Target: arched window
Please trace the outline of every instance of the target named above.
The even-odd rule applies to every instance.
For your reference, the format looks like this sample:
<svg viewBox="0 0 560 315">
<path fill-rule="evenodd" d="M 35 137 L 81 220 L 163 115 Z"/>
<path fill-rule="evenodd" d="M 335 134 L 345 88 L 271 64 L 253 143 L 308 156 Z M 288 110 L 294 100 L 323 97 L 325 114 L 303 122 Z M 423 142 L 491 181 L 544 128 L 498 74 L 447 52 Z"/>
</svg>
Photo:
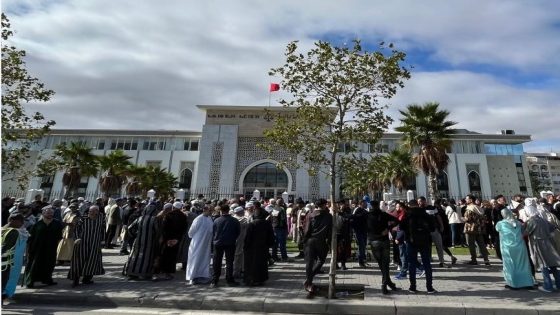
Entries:
<svg viewBox="0 0 560 315">
<path fill-rule="evenodd" d="M 474 195 L 480 196 L 481 192 L 481 188 L 480 177 L 478 173 L 474 171 L 470 171 L 468 175 L 468 180 L 470 193 Z"/>
<path fill-rule="evenodd" d="M 269 162 L 265 162 L 254 167 L 247 173 L 244 179 L 243 184 L 244 187 L 288 187 L 288 179 L 287 175 L 284 170 L 277 168 L 275 164 Z"/>
<path fill-rule="evenodd" d="M 179 184 L 179 188 L 185 189 L 189 189 L 190 191 L 192 179 L 192 172 L 189 168 L 185 168 L 180 174 Z"/>
</svg>

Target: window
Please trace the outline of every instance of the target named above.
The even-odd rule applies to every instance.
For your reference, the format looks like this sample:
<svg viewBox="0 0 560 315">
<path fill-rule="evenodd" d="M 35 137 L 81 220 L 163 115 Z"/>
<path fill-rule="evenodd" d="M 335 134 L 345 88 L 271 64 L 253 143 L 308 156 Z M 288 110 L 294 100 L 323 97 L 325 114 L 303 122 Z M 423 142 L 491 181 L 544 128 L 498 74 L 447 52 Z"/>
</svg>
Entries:
<svg viewBox="0 0 560 315">
<path fill-rule="evenodd" d="M 199 145 L 199 138 L 185 138 L 183 144 L 183 150 L 188 151 L 198 151 Z"/>
<path fill-rule="evenodd" d="M 469 189 L 471 193 L 475 195 L 480 196 L 481 190 L 480 177 L 478 173 L 474 171 L 470 171 L 468 175 Z"/>
<path fill-rule="evenodd" d="M 192 172 L 190 169 L 186 168 L 180 173 L 179 188 L 188 189 L 190 190 L 191 186 L 192 178 Z"/>
<path fill-rule="evenodd" d="M 112 140 L 110 148 L 112 149 L 110 150 L 137 150 L 138 140 L 133 139 L 129 138 L 120 138 Z"/>
<path fill-rule="evenodd" d="M 243 182 L 244 187 L 288 187 L 288 179 L 287 175 L 283 169 L 278 169 L 275 164 L 267 162 L 258 165 L 252 168 L 246 175 Z"/>
<path fill-rule="evenodd" d="M 150 138 L 145 141 L 144 142 L 143 146 L 143 150 L 149 150 L 153 151 L 158 150 L 166 150 L 167 146 L 167 139 L 163 138 Z"/>
<path fill-rule="evenodd" d="M 146 161 L 146 166 L 149 167 L 161 167 L 161 162 L 163 161 L 159 160 L 161 161 Z"/>
<path fill-rule="evenodd" d="M 442 198 L 448 198 L 449 196 L 449 192 L 448 177 L 446 173 L 447 172 L 440 172 L 442 173 L 438 174 L 436 178 L 437 188 Z"/>
</svg>

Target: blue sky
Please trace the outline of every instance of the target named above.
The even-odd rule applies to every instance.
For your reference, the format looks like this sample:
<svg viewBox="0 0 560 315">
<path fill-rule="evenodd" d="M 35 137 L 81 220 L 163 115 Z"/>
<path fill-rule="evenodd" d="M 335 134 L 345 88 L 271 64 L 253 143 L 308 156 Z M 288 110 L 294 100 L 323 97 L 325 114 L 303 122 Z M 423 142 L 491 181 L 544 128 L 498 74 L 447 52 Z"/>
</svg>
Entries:
<svg viewBox="0 0 560 315">
<path fill-rule="evenodd" d="M 389 103 L 388 114 L 398 121 L 398 111 L 408 104 L 436 101 L 451 112 L 451 119 L 459 122 L 458 127 L 485 133 L 495 133 L 502 129 L 513 129 L 519 134 L 531 134 L 534 140 L 524 146 L 528 152 L 560 152 L 559 114 L 560 100 L 560 1 L 489 1 L 485 0 L 453 1 L 298 1 L 267 2 L 254 0 L 238 2 L 222 1 L 167 1 L 163 2 L 62 0 L 5 0 L 2 10 L 9 15 L 15 33 L 12 42 L 28 52 L 28 69 L 57 93 L 50 103 L 30 105 L 58 123 L 57 128 L 201 129 L 203 117 L 196 104 L 243 105 L 263 105 L 268 103 L 268 83 L 280 79 L 268 77 L 268 70 L 283 63 L 283 53 L 288 42 L 297 39 L 304 50 L 320 39 L 340 44 L 360 37 L 364 46 L 374 49 L 380 41 L 390 42 L 407 53 L 406 63 L 413 66 L 412 77 Z M 282 91 L 273 95 L 273 101 L 288 96 Z"/>
</svg>

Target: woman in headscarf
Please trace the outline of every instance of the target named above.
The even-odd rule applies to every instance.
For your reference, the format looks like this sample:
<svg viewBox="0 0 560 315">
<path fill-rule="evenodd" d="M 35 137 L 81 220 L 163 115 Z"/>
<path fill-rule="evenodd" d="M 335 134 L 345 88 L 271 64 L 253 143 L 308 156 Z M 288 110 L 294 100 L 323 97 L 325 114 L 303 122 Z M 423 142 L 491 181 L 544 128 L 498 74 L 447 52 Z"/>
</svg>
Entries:
<svg viewBox="0 0 560 315">
<path fill-rule="evenodd" d="M 554 276 L 556 288 L 560 289 L 560 260 L 560 255 L 556 249 L 552 234 L 556 228 L 555 226 L 539 216 L 536 207 L 536 201 L 532 198 L 525 199 L 525 210 L 528 220 L 526 223 L 526 231 L 529 236 L 529 241 L 532 260 L 536 268 L 541 266 L 543 278 L 543 290 L 551 293 L 553 289 L 553 285 L 550 274 Z"/>
<path fill-rule="evenodd" d="M 503 273 L 506 284 L 506 288 L 512 289 L 527 288 L 533 288 L 533 281 L 527 251 L 522 232 L 522 223 L 515 219 L 512 212 L 509 209 L 505 208 L 501 210 L 501 214 L 504 219 L 500 221 L 496 224 L 496 229 L 500 235 L 500 244 L 502 252 L 503 269 Z"/>
<path fill-rule="evenodd" d="M 135 220 L 129 227 L 129 232 L 136 237 L 130 254 L 123 270 L 123 275 L 127 276 L 131 278 L 151 279 L 153 274 L 153 266 L 156 249 L 157 251 L 158 231 L 158 227 L 156 214 L 157 212 L 157 207 L 155 203 L 150 203 L 144 210 L 141 217 Z"/>
</svg>

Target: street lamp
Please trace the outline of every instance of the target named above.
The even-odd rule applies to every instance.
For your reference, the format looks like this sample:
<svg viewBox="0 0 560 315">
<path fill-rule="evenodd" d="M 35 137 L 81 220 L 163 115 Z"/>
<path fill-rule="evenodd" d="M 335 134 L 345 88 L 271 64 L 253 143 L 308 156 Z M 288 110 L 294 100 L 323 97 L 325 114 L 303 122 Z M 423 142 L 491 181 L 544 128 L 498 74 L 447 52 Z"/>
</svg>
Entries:
<svg viewBox="0 0 560 315">
<path fill-rule="evenodd" d="M 254 190 L 253 194 L 253 198 L 257 199 L 255 200 L 260 200 L 260 191 L 258 190 Z"/>
<path fill-rule="evenodd" d="M 176 194 L 176 198 L 181 200 L 181 201 L 185 199 L 185 190 L 181 188 L 182 189 L 177 190 Z"/>
</svg>

